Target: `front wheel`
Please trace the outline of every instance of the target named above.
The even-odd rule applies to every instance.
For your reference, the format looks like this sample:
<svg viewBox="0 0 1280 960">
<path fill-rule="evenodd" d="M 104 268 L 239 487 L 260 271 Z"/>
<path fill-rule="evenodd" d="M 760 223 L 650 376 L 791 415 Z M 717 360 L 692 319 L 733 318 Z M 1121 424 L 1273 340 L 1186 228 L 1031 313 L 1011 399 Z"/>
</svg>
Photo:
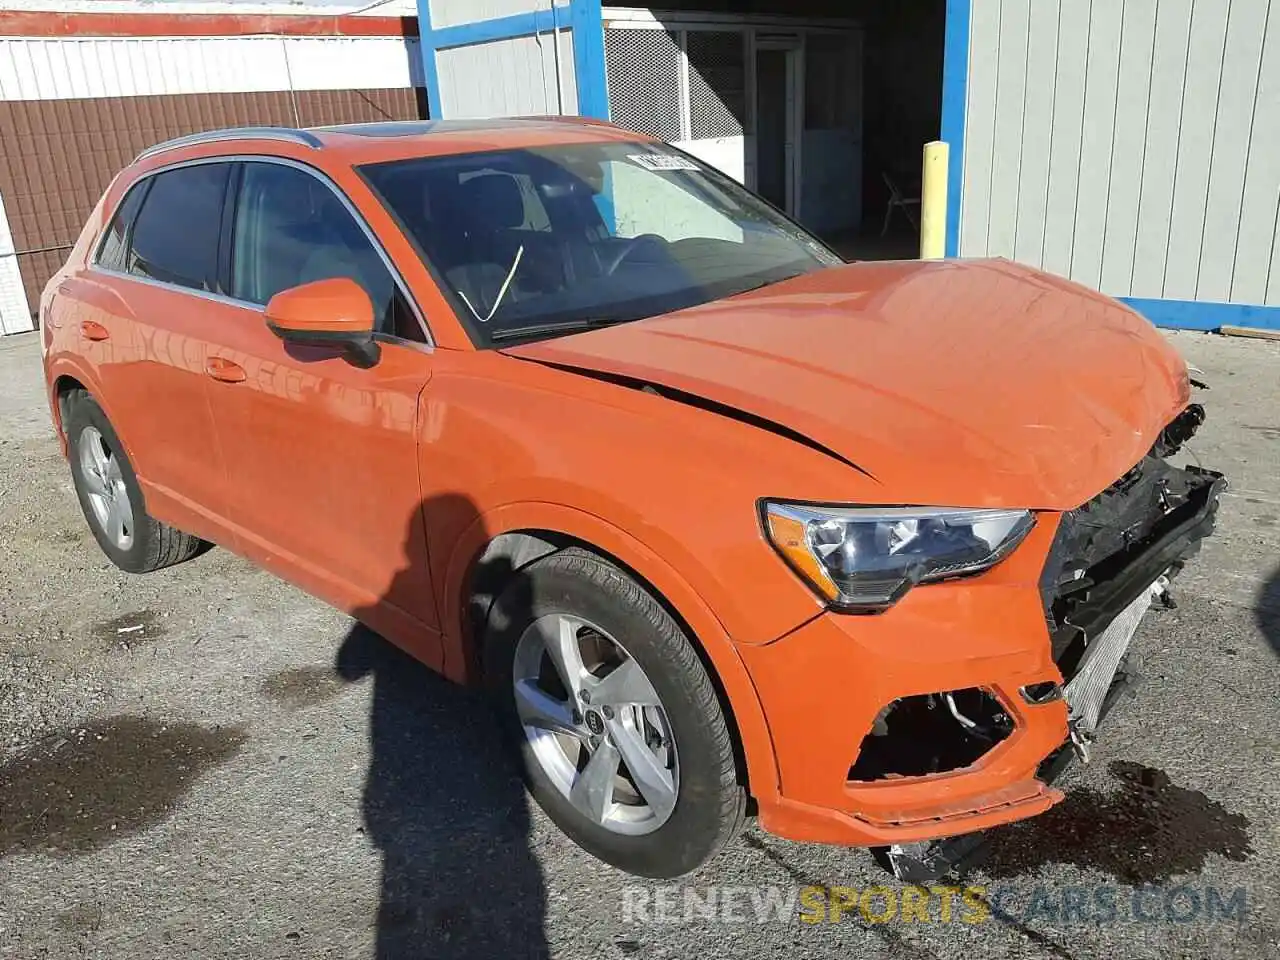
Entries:
<svg viewBox="0 0 1280 960">
<path fill-rule="evenodd" d="M 523 569 L 496 602 L 485 637 L 486 679 L 532 795 L 565 833 L 594 856 L 636 875 L 667 879 L 690 873 L 718 853 L 743 826 L 746 794 L 739 784 L 731 736 L 714 687 L 689 639 L 659 602 L 624 571 L 585 550 L 569 549 L 544 558 Z"/>
</svg>

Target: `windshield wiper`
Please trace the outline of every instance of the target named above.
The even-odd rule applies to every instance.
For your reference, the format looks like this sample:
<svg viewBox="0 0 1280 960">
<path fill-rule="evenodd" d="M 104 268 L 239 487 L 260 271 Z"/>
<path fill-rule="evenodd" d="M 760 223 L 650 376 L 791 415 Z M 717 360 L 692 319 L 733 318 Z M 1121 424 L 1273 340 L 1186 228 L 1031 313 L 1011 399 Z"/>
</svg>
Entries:
<svg viewBox="0 0 1280 960">
<path fill-rule="evenodd" d="M 796 270 L 787 272 L 781 276 L 764 280 L 737 291 L 732 295 L 737 296 L 746 293 L 751 292 L 796 278 L 810 272 L 806 270 Z"/>
<path fill-rule="evenodd" d="M 601 317 L 591 317 L 573 320 L 493 329 L 488 333 L 491 341 L 499 341 L 546 334 L 564 333 L 601 327 L 627 322 L 635 318 Z"/>
</svg>

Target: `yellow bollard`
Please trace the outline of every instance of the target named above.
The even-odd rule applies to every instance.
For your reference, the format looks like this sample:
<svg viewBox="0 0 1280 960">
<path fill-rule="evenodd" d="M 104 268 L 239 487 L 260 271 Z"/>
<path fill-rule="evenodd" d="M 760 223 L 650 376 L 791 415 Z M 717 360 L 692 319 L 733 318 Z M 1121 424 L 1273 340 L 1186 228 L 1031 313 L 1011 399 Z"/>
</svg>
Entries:
<svg viewBox="0 0 1280 960">
<path fill-rule="evenodd" d="M 941 141 L 934 141 L 924 145 L 921 202 L 920 259 L 942 259 L 945 255 L 949 154 L 949 144 Z"/>
</svg>

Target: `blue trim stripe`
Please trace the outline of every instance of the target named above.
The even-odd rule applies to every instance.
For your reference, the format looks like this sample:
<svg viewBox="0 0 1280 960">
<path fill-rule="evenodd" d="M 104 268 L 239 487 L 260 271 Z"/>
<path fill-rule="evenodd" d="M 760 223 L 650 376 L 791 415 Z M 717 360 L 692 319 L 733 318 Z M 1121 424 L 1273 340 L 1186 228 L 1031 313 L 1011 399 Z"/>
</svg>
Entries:
<svg viewBox="0 0 1280 960">
<path fill-rule="evenodd" d="M 942 99 L 941 139 L 949 144 L 948 199 L 945 252 L 948 257 L 959 256 L 960 223 L 963 182 L 964 139 L 970 35 L 971 0 L 947 0 L 946 7 Z"/>
<path fill-rule="evenodd" d="M 1164 327 L 1199 330 L 1215 330 L 1225 325 L 1280 330 L 1280 306 L 1272 306 L 1123 297 L 1119 299 L 1158 326 Z"/>
<path fill-rule="evenodd" d="M 420 51 L 423 62 L 423 72 L 427 95 L 428 115 L 430 119 L 442 119 L 439 81 L 436 60 L 436 49 L 433 38 L 434 34 L 432 27 L 430 7 L 432 0 L 417 0 Z"/>
<path fill-rule="evenodd" d="M 579 114 L 603 120 L 610 119 L 601 0 L 571 0 L 570 10 L 573 33 L 575 72 Z"/>
</svg>

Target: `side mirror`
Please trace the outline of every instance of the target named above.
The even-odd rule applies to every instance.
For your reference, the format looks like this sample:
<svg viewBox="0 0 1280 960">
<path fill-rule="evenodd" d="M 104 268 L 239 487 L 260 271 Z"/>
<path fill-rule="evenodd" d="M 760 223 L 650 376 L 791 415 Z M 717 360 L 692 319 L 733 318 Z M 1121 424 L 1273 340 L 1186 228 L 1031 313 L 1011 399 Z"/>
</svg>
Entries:
<svg viewBox="0 0 1280 960">
<path fill-rule="evenodd" d="M 340 347 L 346 350 L 353 362 L 363 367 L 373 366 L 379 359 L 380 347 L 373 337 L 374 316 L 372 302 L 362 287 L 350 278 L 332 278 L 312 282 L 280 291 L 266 304 L 265 317 L 269 329 L 284 340 L 291 343 Z"/>
</svg>

